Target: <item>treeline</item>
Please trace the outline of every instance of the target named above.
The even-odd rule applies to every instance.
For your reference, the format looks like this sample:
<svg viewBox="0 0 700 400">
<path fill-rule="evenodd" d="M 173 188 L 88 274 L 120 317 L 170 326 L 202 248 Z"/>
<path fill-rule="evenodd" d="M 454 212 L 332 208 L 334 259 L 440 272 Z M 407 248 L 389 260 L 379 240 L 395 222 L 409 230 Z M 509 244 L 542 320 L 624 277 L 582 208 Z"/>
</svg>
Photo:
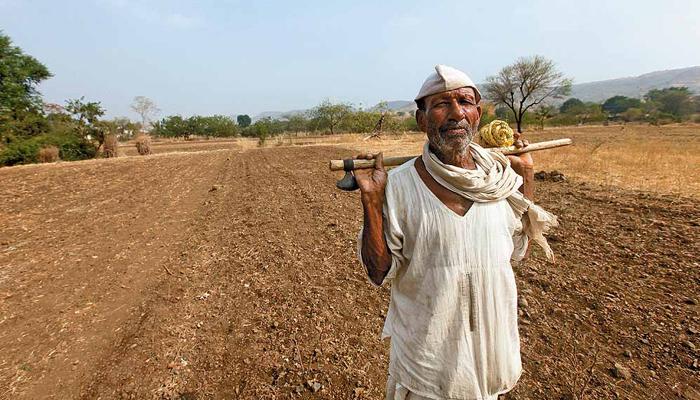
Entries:
<svg viewBox="0 0 700 400">
<path fill-rule="evenodd" d="M 327 100 L 307 112 L 291 114 L 276 119 L 264 118 L 253 123 L 248 115 L 239 115 L 235 120 L 230 117 L 220 115 L 210 116 L 195 116 L 184 118 L 178 115 L 165 117 L 153 124 L 152 135 L 162 137 L 178 137 L 185 138 L 193 136 L 216 137 L 232 137 L 236 136 L 251 137 L 257 137 L 264 140 L 268 137 L 290 133 L 311 132 L 319 134 L 354 133 L 368 133 L 377 131 L 388 132 L 402 132 L 419 130 L 412 113 L 393 113 L 388 111 L 384 102 L 371 110 L 356 109 L 352 105 L 345 103 L 333 103 Z"/>
<path fill-rule="evenodd" d="M 193 136 L 210 137 L 258 137 L 263 141 L 269 137 L 282 134 L 308 132 L 319 134 L 388 132 L 398 133 L 418 130 L 413 112 L 390 112 L 384 102 L 370 110 L 360 110 L 347 103 L 333 103 L 327 100 L 307 112 L 286 115 L 276 119 L 264 118 L 252 123 L 249 115 L 239 115 L 236 120 L 226 116 L 194 116 L 187 118 L 179 116 L 170 116 L 154 123 L 151 134 L 162 137 L 180 137 L 185 138 Z M 541 106 L 524 115 L 523 124 L 530 127 L 564 126 L 614 122 L 644 122 L 654 124 L 663 124 L 687 121 L 700 122 L 700 96 L 694 96 L 685 86 L 651 90 L 641 99 L 622 96 L 613 96 L 602 103 L 584 102 L 576 98 L 570 98 L 557 107 L 550 105 Z M 515 123 L 513 112 L 505 107 L 493 108 L 484 103 L 484 114 L 481 121 L 482 126 L 496 118 Z"/>
<path fill-rule="evenodd" d="M 687 87 L 672 87 L 668 88 L 650 90 L 641 99 L 618 95 L 609 98 L 602 103 L 584 102 L 576 98 L 569 98 L 557 108 L 550 105 L 541 106 L 534 111 L 525 115 L 524 124 L 531 127 L 561 126 L 616 122 L 635 122 L 648 123 L 656 125 L 681 122 L 700 122 L 700 96 L 693 95 Z M 511 111 L 504 107 L 500 107 L 495 110 L 496 117 L 512 123 L 514 119 Z"/>
</svg>

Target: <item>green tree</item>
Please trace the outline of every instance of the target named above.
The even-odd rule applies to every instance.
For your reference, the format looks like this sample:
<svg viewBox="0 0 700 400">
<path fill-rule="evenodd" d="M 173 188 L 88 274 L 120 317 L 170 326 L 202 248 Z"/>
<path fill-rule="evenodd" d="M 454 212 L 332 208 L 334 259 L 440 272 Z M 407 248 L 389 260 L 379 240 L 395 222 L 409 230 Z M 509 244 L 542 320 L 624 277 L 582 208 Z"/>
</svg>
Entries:
<svg viewBox="0 0 700 400">
<path fill-rule="evenodd" d="M 65 108 L 73 117 L 77 125 L 77 132 L 81 138 L 97 141 L 96 149 L 98 152 L 104 142 L 104 137 L 109 127 L 98 119 L 104 115 L 105 111 L 100 102 L 85 102 L 83 96 L 79 99 L 68 100 Z"/>
<path fill-rule="evenodd" d="M 42 81 L 52 76 L 47 67 L 31 56 L 24 54 L 20 48 L 12 45 L 11 39 L 0 31 L 0 110 L 4 113 L 14 113 L 24 111 L 40 111 L 42 104 L 41 96 L 35 87 Z"/>
<path fill-rule="evenodd" d="M 295 114 L 287 116 L 287 129 L 291 132 L 299 133 L 308 130 L 307 125 L 308 121 L 303 114 Z"/>
<path fill-rule="evenodd" d="M 258 137 L 259 140 L 258 145 L 264 145 L 268 137 L 270 136 L 272 128 L 272 122 L 271 118 L 267 117 L 260 120 L 251 126 L 252 131 L 255 137 Z"/>
<path fill-rule="evenodd" d="M 324 129 L 329 129 L 330 134 L 335 134 L 337 129 L 343 121 L 352 111 L 351 105 L 344 103 L 333 103 L 327 99 L 311 110 L 310 114 L 319 124 L 319 128 Z"/>
<path fill-rule="evenodd" d="M 250 116 L 246 114 L 242 114 L 244 115 L 238 115 L 236 119 L 237 119 L 237 123 L 241 128 L 245 128 L 249 126 L 250 126 L 252 121 Z"/>
<path fill-rule="evenodd" d="M 542 104 L 547 98 L 560 98 L 569 95 L 572 81 L 557 70 L 554 62 L 541 56 L 534 56 L 518 59 L 515 63 L 505 67 L 496 75 L 488 77 L 484 86 L 486 97 L 498 105 L 504 105 L 513 112 L 518 132 L 522 132 L 522 125 L 527 111 Z"/>
<path fill-rule="evenodd" d="M 580 125 L 589 122 L 602 122 L 607 120 L 607 115 L 603 112 L 601 104 L 593 102 L 586 102 L 579 112 L 575 114 L 579 117 L 578 124 Z"/>
<path fill-rule="evenodd" d="M 238 136 L 239 132 L 238 130 L 239 128 L 235 121 L 231 117 L 220 115 L 214 115 L 210 117 L 209 116 L 207 122 L 209 131 L 211 136 L 218 137 L 229 137 Z"/>
<path fill-rule="evenodd" d="M 110 133 L 116 135 L 119 140 L 128 140 L 134 137 L 141 129 L 141 123 L 131 121 L 128 117 L 116 117 L 109 121 L 103 121 L 106 125 Z"/>
<path fill-rule="evenodd" d="M 381 113 L 374 111 L 357 111 L 350 113 L 343 119 L 342 128 L 347 131 L 358 133 L 368 133 L 373 132 L 378 120 L 381 118 Z"/>
<path fill-rule="evenodd" d="M 20 137 L 36 135 L 46 129 L 45 122 L 41 113 L 43 104 L 41 96 L 37 89 L 37 85 L 42 81 L 52 76 L 47 67 L 33 57 L 26 54 L 18 47 L 13 45 L 11 39 L 0 31 L 0 146 L 4 143 L 9 143 L 13 137 Z"/>
<path fill-rule="evenodd" d="M 561 113 L 565 113 L 570 112 L 570 111 L 579 109 L 584 106 L 584 102 L 576 98 L 569 98 L 560 106 L 559 111 Z"/>
<path fill-rule="evenodd" d="M 639 99 L 627 97 L 627 96 L 618 95 L 607 99 L 602 105 L 602 110 L 608 113 L 613 116 L 615 116 L 624 112 L 630 108 L 640 108 L 641 102 Z"/>
<path fill-rule="evenodd" d="M 190 123 L 178 115 L 163 118 L 159 121 L 153 123 L 153 128 L 151 132 L 154 136 L 171 137 L 186 137 L 189 133 Z"/>
<path fill-rule="evenodd" d="M 694 111 L 695 107 L 691 93 L 687 87 L 672 87 L 668 88 L 650 90 L 644 97 L 646 101 L 654 103 L 660 112 L 670 114 L 678 118 L 686 117 Z"/>
</svg>

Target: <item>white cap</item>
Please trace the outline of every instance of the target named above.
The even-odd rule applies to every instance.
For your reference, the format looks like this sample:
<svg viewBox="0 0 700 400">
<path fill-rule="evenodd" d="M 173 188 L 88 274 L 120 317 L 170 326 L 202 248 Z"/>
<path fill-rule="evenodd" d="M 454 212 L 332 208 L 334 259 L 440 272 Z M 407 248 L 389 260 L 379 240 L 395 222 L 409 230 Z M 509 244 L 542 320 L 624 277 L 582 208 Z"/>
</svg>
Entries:
<svg viewBox="0 0 700 400">
<path fill-rule="evenodd" d="M 469 87 L 473 88 L 479 102 L 481 98 L 481 94 L 471 79 L 464 72 L 452 67 L 444 65 L 435 65 L 435 72 L 427 77 L 415 99 L 417 101 L 427 96 L 464 87 Z"/>
</svg>

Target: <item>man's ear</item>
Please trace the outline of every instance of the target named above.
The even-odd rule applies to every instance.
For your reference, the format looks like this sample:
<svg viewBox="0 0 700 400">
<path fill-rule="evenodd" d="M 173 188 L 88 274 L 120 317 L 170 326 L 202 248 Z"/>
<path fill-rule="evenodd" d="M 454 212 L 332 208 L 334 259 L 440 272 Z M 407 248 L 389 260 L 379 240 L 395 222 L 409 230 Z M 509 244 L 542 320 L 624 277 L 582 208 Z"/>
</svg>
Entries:
<svg viewBox="0 0 700 400">
<path fill-rule="evenodd" d="M 476 106 L 478 111 L 478 117 L 476 125 L 478 127 L 480 123 L 480 120 L 483 114 L 482 115 L 483 111 L 482 108 L 480 104 L 476 104 L 478 105 Z"/>
<path fill-rule="evenodd" d="M 415 115 L 416 121 L 419 128 L 422 132 L 426 132 L 427 134 L 427 122 L 426 118 L 425 111 L 421 110 L 422 109 L 417 109 Z"/>
</svg>

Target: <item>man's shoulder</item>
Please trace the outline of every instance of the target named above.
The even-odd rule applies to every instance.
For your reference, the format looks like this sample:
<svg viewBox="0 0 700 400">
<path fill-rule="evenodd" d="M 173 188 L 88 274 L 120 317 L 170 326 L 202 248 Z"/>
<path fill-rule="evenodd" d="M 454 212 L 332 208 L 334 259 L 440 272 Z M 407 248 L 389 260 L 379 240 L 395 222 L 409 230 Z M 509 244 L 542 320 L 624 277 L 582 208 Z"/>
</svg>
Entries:
<svg viewBox="0 0 700 400">
<path fill-rule="evenodd" d="M 411 169 L 414 168 L 414 164 L 415 158 L 397 167 L 392 169 L 388 172 L 389 182 L 398 183 L 402 181 L 410 178 L 412 173 Z"/>
<path fill-rule="evenodd" d="M 386 190 L 389 199 L 394 199 L 391 201 L 400 201 L 407 196 L 409 192 L 414 192 L 416 189 L 412 169 L 414 169 L 414 161 L 411 160 L 393 169 L 388 172 L 388 178 Z"/>
</svg>

